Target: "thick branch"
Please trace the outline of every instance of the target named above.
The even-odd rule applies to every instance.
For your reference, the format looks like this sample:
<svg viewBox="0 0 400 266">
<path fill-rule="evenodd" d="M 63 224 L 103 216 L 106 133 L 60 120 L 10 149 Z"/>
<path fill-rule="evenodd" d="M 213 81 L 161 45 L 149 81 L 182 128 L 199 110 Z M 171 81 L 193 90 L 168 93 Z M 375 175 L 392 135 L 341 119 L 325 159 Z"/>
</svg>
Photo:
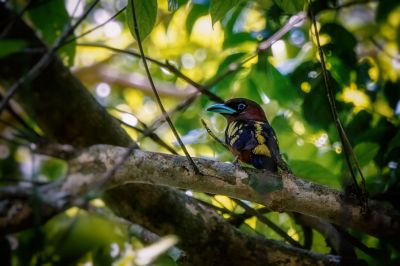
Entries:
<svg viewBox="0 0 400 266">
<path fill-rule="evenodd" d="M 184 157 L 157 153 L 147 152 L 136 150 L 126 163 L 119 168 L 116 174 L 112 177 L 107 185 L 108 188 L 120 186 L 129 183 L 141 183 L 156 184 L 217 194 L 222 194 L 232 197 L 260 203 L 275 211 L 281 211 L 296 212 L 312 216 L 318 217 L 341 226 L 354 228 L 375 236 L 387 238 L 400 237 L 400 221 L 398 213 L 394 210 L 386 209 L 371 201 L 371 212 L 367 215 L 363 215 L 360 206 L 346 200 L 341 192 L 327 187 L 299 179 L 289 174 L 275 175 L 266 171 L 248 169 L 244 172 L 237 169 L 232 164 L 203 159 L 195 159 L 196 163 L 204 175 L 195 177 L 190 170 L 190 166 Z M 71 162 L 71 174 L 64 187 L 67 192 L 81 193 L 87 190 L 96 179 L 99 174 L 110 169 L 118 158 L 125 152 L 124 148 L 99 145 L 92 147 Z M 252 187 L 258 190 L 262 187 L 263 193 L 256 192 Z"/>
<path fill-rule="evenodd" d="M 177 245 L 189 254 L 182 259 L 183 265 L 238 265 L 242 266 L 267 265 L 338 265 L 341 261 L 340 257 L 329 255 L 322 255 L 285 245 L 280 242 L 247 235 L 234 228 L 225 220 L 210 209 L 181 193 L 166 187 L 159 189 L 165 192 L 162 194 L 149 192 L 152 185 L 141 184 L 140 188 L 135 188 L 135 193 L 130 193 L 129 202 L 136 202 L 136 204 L 120 204 L 111 207 L 121 216 L 134 221 L 162 235 L 173 234 L 186 237 Z M 112 189 L 107 193 L 113 202 L 127 202 L 126 195 L 121 195 L 119 189 Z M 146 210 L 146 216 L 140 215 L 139 209 Z M 203 255 L 194 256 L 195 250 Z M 142 198 L 151 198 L 151 201 L 143 201 Z M 157 206 L 164 206 L 160 210 Z M 177 223 L 181 226 L 173 226 Z M 129 189 L 130 185 L 124 186 Z"/>
</svg>

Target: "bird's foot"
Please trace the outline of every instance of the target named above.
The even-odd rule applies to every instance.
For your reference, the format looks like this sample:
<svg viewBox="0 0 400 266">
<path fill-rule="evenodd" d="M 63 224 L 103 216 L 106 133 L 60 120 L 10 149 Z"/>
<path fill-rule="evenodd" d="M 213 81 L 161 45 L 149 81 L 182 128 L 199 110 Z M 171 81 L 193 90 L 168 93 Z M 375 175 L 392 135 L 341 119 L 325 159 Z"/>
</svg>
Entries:
<svg viewBox="0 0 400 266">
<path fill-rule="evenodd" d="M 239 159 L 239 158 L 240 157 L 236 156 L 234 161 L 232 163 L 235 167 L 235 169 L 240 171 L 244 171 L 244 170 L 241 165 Z"/>
</svg>

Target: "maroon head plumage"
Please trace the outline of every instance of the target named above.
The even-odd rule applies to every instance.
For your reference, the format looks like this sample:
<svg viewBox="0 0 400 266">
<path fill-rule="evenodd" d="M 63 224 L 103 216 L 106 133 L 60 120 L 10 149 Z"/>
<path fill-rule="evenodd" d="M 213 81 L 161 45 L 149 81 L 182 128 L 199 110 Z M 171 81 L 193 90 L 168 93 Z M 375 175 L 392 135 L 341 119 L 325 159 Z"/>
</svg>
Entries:
<svg viewBox="0 0 400 266">
<path fill-rule="evenodd" d="M 219 113 L 227 119 L 228 123 L 225 133 L 225 141 L 234 155 L 241 161 L 250 164 L 259 169 L 267 169 L 274 172 L 277 171 L 278 164 L 282 161 L 275 132 L 269 124 L 263 109 L 255 102 L 248 99 L 239 98 L 229 100 L 222 104 L 214 104 L 206 110 Z"/>
</svg>

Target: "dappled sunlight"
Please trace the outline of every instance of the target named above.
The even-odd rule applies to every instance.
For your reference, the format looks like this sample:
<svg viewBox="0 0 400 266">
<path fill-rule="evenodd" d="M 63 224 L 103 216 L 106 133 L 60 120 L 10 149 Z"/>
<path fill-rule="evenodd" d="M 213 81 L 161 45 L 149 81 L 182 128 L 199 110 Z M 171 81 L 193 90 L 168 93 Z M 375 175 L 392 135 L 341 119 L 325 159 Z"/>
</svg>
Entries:
<svg viewBox="0 0 400 266">
<path fill-rule="evenodd" d="M 340 99 L 347 103 L 351 103 L 354 105 L 355 109 L 356 112 L 365 109 L 370 108 L 371 104 L 369 97 L 363 92 L 357 89 L 357 88 L 356 84 L 352 83 L 349 87 L 345 87 L 342 93 L 339 97 Z"/>
</svg>

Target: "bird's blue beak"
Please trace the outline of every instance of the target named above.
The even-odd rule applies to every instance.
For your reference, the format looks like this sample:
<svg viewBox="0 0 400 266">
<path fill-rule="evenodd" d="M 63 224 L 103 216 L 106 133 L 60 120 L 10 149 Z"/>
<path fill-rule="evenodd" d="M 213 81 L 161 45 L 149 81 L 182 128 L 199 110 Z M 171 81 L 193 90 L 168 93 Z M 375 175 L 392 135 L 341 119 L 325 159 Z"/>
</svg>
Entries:
<svg viewBox="0 0 400 266">
<path fill-rule="evenodd" d="M 232 115 L 236 113 L 237 111 L 234 109 L 229 107 L 224 104 L 215 104 L 210 106 L 206 109 L 207 111 L 216 112 L 222 114 Z"/>
</svg>

